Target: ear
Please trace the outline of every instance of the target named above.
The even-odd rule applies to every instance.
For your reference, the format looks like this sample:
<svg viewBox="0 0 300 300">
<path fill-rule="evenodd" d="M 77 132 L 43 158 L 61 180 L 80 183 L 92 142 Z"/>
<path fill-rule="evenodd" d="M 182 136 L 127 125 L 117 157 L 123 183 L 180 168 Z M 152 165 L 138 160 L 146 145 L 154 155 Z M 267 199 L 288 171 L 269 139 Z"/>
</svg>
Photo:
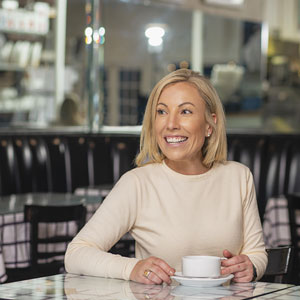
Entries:
<svg viewBox="0 0 300 300">
<path fill-rule="evenodd" d="M 207 125 L 206 136 L 209 137 L 211 136 L 213 128 L 212 130 L 212 128 L 208 123 Z M 217 117 L 215 113 L 212 113 L 211 115 L 214 123 L 216 124 L 217 122 Z"/>
</svg>

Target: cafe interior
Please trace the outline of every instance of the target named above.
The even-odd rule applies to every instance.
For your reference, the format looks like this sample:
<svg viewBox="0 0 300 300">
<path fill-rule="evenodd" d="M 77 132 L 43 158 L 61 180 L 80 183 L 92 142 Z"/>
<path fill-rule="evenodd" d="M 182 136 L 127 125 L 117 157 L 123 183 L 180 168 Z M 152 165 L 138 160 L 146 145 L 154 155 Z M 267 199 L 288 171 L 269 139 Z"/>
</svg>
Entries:
<svg viewBox="0 0 300 300">
<path fill-rule="evenodd" d="M 207 299 L 249 299 L 255 296 L 259 299 L 300 299 L 300 230 L 300 0 L 36 0 L 0 0 L 0 299 Z M 192 69 L 205 75 L 217 90 L 225 110 L 228 151 L 228 159 L 240 162 L 249 167 L 254 177 L 258 206 L 266 247 L 269 251 L 269 262 L 266 274 L 260 281 L 238 290 L 230 287 L 221 291 L 192 292 L 188 290 L 175 290 L 168 286 L 151 294 L 138 284 L 95 278 L 83 281 L 80 275 L 65 274 L 63 259 L 67 244 L 96 210 L 114 185 L 123 174 L 135 167 L 134 159 L 139 151 L 139 141 L 146 102 L 153 87 L 164 75 L 181 68 Z M 127 233 L 110 251 L 114 253 L 130 257 L 134 256 L 134 239 Z M 38 243 L 44 243 L 42 251 Z"/>
</svg>

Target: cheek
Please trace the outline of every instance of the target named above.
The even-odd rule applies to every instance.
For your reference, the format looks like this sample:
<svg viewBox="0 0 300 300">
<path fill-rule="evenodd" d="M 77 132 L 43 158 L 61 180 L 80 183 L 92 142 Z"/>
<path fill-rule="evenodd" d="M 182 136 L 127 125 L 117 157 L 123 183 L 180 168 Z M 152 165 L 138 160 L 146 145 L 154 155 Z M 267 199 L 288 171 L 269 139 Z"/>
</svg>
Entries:
<svg viewBox="0 0 300 300">
<path fill-rule="evenodd" d="M 202 145 L 204 143 L 206 135 L 206 131 L 207 131 L 206 127 L 204 124 L 200 126 L 194 126 L 193 129 L 192 129 L 195 140 L 195 144 L 199 145 L 200 144 Z"/>
<path fill-rule="evenodd" d="M 154 125 L 155 135 L 158 137 L 161 132 L 162 128 L 162 122 L 158 119 L 156 119 Z"/>
<path fill-rule="evenodd" d="M 203 122 L 203 120 L 197 118 L 192 121 L 187 121 L 182 123 L 182 124 L 186 130 L 187 130 L 191 133 L 197 136 L 200 136 L 205 135 L 206 129 L 208 125 L 207 124 Z"/>
</svg>

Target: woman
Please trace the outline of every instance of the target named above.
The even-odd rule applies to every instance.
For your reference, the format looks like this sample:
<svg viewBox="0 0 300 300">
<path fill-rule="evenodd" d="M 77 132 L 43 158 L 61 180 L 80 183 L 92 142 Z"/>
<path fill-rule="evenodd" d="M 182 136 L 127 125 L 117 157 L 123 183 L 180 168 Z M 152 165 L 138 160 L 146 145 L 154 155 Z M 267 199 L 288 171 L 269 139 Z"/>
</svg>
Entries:
<svg viewBox="0 0 300 300">
<path fill-rule="evenodd" d="M 236 162 L 226 162 L 227 155 L 224 114 L 220 100 L 210 82 L 197 73 L 186 69 L 180 69 L 166 76 L 154 87 L 147 104 L 141 137 L 140 152 L 136 159 L 137 167 L 123 175 L 96 213 L 69 245 L 65 259 L 67 272 L 126 279 L 148 284 L 171 283 L 170 276 L 181 269 L 181 257 L 185 255 L 207 255 L 224 256 L 229 259 L 223 261 L 222 275 L 233 273 L 235 282 L 248 282 L 255 279 L 254 270 L 259 278 L 263 275 L 267 262 L 252 176 L 248 168 Z M 136 258 L 128 258 L 106 253 L 128 230 L 136 241 Z"/>
</svg>

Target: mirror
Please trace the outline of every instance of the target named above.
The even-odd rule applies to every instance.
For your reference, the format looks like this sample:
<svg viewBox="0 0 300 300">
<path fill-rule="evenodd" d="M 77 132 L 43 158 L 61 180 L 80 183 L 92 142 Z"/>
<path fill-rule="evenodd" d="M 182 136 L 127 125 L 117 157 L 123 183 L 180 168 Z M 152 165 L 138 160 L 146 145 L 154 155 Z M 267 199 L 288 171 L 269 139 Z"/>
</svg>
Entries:
<svg viewBox="0 0 300 300">
<path fill-rule="evenodd" d="M 202 71 L 213 82 L 224 104 L 228 120 L 228 127 L 261 127 L 260 111 L 262 106 L 261 67 L 261 24 L 241 21 L 195 11 L 180 9 L 174 6 L 170 6 L 155 4 L 148 1 L 141 3 L 137 1 L 111 0 L 102 0 L 101 20 L 105 29 L 104 58 L 102 65 L 105 74 L 102 86 L 104 97 L 104 125 L 134 125 L 141 124 L 144 110 L 148 95 L 156 82 L 169 72 L 181 67 L 186 67 Z M 153 37 L 145 35 L 146 30 L 150 28 L 154 29 Z M 251 115 L 247 124 L 245 115 Z"/>
</svg>

